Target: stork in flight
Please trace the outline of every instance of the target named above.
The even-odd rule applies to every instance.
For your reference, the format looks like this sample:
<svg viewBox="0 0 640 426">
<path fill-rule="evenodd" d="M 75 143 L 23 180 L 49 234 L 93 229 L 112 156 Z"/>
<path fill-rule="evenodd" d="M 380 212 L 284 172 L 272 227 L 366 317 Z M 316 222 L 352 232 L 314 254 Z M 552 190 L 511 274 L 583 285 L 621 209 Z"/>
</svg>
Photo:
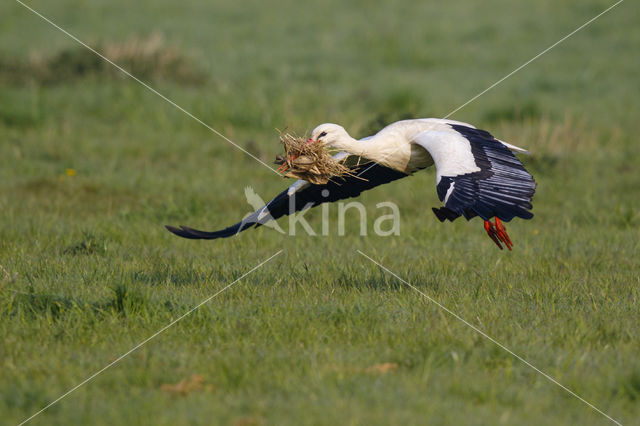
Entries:
<svg viewBox="0 0 640 426">
<path fill-rule="evenodd" d="M 303 180 L 297 181 L 264 206 L 234 225 L 218 231 L 206 232 L 183 226 L 179 227 L 165 226 L 173 234 L 190 239 L 213 239 L 230 237 L 252 227 L 257 227 L 277 218 L 325 203 L 358 196 L 361 192 L 411 175 L 434 164 L 436 168 L 436 191 L 443 206 L 432 209 L 439 221 L 452 221 L 461 216 L 469 220 L 477 215 L 483 219 L 486 232 L 501 250 L 501 242 L 510 250 L 513 245 L 502 223 L 517 217 L 528 219 L 533 218 L 531 201 L 537 184 L 512 152 L 527 153 L 526 150 L 497 139 L 487 132 L 466 123 L 450 120 L 428 118 L 398 121 L 385 127 L 375 135 L 358 140 L 351 137 L 342 126 L 329 123 L 318 125 L 312 133 L 308 143 L 321 143 L 330 148 L 342 150 L 333 157 L 353 166 L 352 176 L 345 176 L 321 185 L 312 184 Z"/>
</svg>

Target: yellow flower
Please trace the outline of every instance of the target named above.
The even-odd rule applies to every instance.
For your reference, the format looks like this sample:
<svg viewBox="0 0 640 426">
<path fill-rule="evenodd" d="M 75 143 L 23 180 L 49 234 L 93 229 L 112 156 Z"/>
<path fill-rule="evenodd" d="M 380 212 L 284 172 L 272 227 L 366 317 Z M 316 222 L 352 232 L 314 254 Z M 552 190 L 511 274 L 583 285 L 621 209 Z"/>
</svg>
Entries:
<svg viewBox="0 0 640 426">
<path fill-rule="evenodd" d="M 67 168 L 65 171 L 66 176 L 72 177 L 76 175 L 77 173 L 75 169 L 71 168 Z"/>
</svg>

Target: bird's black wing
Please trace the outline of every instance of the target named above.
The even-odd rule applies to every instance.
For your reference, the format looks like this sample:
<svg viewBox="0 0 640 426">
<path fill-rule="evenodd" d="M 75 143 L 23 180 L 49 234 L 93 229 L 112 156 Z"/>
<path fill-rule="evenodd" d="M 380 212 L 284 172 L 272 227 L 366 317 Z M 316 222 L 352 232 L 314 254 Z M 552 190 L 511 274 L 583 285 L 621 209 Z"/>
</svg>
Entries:
<svg viewBox="0 0 640 426">
<path fill-rule="evenodd" d="M 264 206 L 248 216 L 240 222 L 221 230 L 212 232 L 202 231 L 183 226 L 179 228 L 171 226 L 165 226 L 169 231 L 181 237 L 192 239 L 213 239 L 230 237 L 252 227 L 257 227 L 269 221 L 328 202 L 332 202 L 357 196 L 362 192 L 409 175 L 370 161 L 355 166 L 352 170 L 353 176 L 348 175 L 341 178 L 337 178 L 323 185 L 315 185 L 303 181 L 299 181 L 278 195 Z"/>
<path fill-rule="evenodd" d="M 496 139 L 488 132 L 466 126 L 451 124 L 450 126 L 463 137 L 469 141 L 475 164 L 481 171 L 450 176 L 442 176 L 437 188 L 439 199 L 444 202 L 444 207 L 432 209 L 440 221 L 448 220 L 452 221 L 463 215 L 467 220 L 478 215 L 485 220 L 496 217 L 507 222 L 515 217 L 527 219 L 533 218 L 531 201 L 536 189 L 536 182 L 507 146 Z"/>
</svg>

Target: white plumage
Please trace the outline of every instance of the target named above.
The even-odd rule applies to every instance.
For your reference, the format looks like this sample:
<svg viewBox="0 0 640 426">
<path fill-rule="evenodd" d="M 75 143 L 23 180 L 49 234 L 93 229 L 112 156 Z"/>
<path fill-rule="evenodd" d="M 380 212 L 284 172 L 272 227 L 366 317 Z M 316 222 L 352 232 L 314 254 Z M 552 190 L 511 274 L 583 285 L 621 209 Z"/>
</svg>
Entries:
<svg viewBox="0 0 640 426">
<path fill-rule="evenodd" d="M 435 164 L 437 193 L 444 206 L 432 209 L 440 221 L 451 220 L 463 216 L 468 220 L 476 216 L 483 218 L 485 229 L 494 242 L 501 248 L 503 242 L 510 250 L 512 244 L 500 220 L 508 221 L 515 217 L 529 219 L 534 216 L 529 210 L 536 185 L 534 180 L 511 151 L 526 153 L 526 150 L 497 139 L 487 132 L 463 122 L 431 118 L 400 121 L 389 125 L 372 136 L 357 140 L 350 136 L 344 128 L 336 124 L 327 123 L 314 128 L 309 141 L 343 151 L 334 156 L 338 160 L 357 165 L 354 170 L 355 177 L 348 177 L 321 186 L 302 181 L 296 182 L 264 206 L 238 223 L 223 230 L 211 232 L 200 231 L 187 227 L 176 228 L 167 226 L 170 231 L 185 238 L 210 239 L 229 237 L 251 227 L 261 225 L 267 221 L 324 203 L 356 196 L 363 191 L 407 176 Z"/>
</svg>

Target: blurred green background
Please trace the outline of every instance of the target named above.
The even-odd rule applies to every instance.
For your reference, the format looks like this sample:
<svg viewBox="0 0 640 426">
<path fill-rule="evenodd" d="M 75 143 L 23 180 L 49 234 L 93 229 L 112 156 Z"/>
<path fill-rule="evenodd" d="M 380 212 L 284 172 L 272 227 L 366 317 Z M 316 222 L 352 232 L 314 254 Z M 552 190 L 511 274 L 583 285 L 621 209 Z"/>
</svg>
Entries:
<svg viewBox="0 0 640 426">
<path fill-rule="evenodd" d="M 439 224 L 429 209 L 438 205 L 433 169 L 363 194 L 372 236 L 359 237 L 357 215 L 348 216 L 346 237 L 337 236 L 336 208 L 332 207 L 329 237 L 285 236 L 264 227 L 221 242 L 182 241 L 164 230 L 164 223 L 210 229 L 231 225 L 249 211 L 243 189 L 249 185 L 266 200 L 289 184 L 139 84 L 120 73 L 18 3 L 9 1 L 0 4 L 0 400 L 1 422 L 18 423 L 121 354 L 282 248 L 284 253 L 33 420 L 33 424 L 462 424 L 602 424 L 606 419 L 402 285 L 354 251 L 367 253 L 621 422 L 629 424 L 640 416 L 639 306 L 640 148 L 637 141 L 640 8 L 628 0 L 451 117 L 474 124 L 533 153 L 521 158 L 538 182 L 533 221 L 513 221 L 508 228 L 516 247 L 510 254 L 496 250 L 478 221 Z M 33 1 L 28 4 L 269 164 L 281 150 L 275 129 L 286 128 L 303 134 L 323 122 L 338 122 L 356 137 L 369 135 L 392 121 L 409 117 L 442 117 L 612 4 L 605 1 L 455 2 L 221 1 Z M 372 224 L 381 201 L 394 201 L 401 209 L 401 236 L 384 238 L 373 235 Z M 305 215 L 319 233 L 320 210 Z"/>
</svg>

